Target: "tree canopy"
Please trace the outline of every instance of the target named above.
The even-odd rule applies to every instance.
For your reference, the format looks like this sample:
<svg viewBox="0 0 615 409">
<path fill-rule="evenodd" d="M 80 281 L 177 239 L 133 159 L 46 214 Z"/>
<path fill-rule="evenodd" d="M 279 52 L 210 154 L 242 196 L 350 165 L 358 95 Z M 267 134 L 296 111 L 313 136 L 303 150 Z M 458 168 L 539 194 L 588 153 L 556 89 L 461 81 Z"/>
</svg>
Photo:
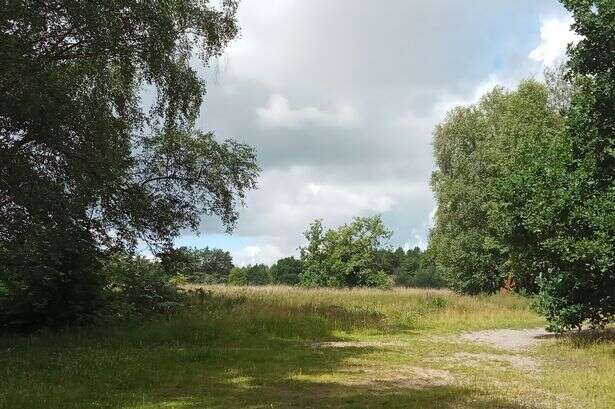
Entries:
<svg viewBox="0 0 615 409">
<path fill-rule="evenodd" d="M 569 62 L 559 69 L 547 72 L 546 85 L 526 80 L 514 91 L 508 92 L 497 88 L 483 97 L 478 104 L 453 110 L 434 132 L 434 150 L 437 168 L 432 177 L 432 184 L 438 204 L 435 226 L 430 237 L 430 251 L 439 270 L 448 276 L 453 288 L 468 293 L 493 292 L 506 283 L 513 283 L 522 293 L 537 294 L 537 306 L 546 316 L 552 329 L 561 330 L 580 327 L 584 323 L 599 326 L 613 319 L 615 312 L 615 176 L 615 2 L 570 0 L 562 2 L 574 16 L 573 29 L 582 36 L 578 44 L 569 46 Z"/>
<path fill-rule="evenodd" d="M 301 277 L 301 284 L 307 286 L 388 286 L 388 276 L 378 268 L 377 250 L 391 235 L 384 225 L 380 216 L 358 217 L 336 229 L 325 230 L 321 220 L 315 220 L 304 234 L 309 244 L 301 249 L 301 257 L 304 267 Z"/>
<path fill-rule="evenodd" d="M 205 1 L 178 0 L 164 1 L 106 0 L 98 1 L 53 0 L 49 1 L 6 1 L 0 12 L 0 160 L 0 245 L 3 260 L 0 281 L 5 281 L 10 298 L 26 300 L 42 282 L 75 281 L 97 280 L 94 273 L 100 252 L 115 249 L 132 249 L 141 241 L 158 248 L 170 246 L 173 238 L 184 228 L 197 229 L 202 214 L 218 216 L 230 230 L 234 225 L 246 191 L 255 188 L 258 170 L 253 149 L 233 141 L 218 142 L 213 134 L 194 127 L 205 95 L 205 84 L 194 67 L 197 55 L 204 66 L 237 35 L 236 0 L 223 0 L 218 8 Z M 43 313 L 58 293 L 56 284 L 39 290 L 50 297 L 29 302 Z M 82 263 L 71 262 L 78 253 Z M 152 102 L 144 95 L 154 95 Z"/>
</svg>

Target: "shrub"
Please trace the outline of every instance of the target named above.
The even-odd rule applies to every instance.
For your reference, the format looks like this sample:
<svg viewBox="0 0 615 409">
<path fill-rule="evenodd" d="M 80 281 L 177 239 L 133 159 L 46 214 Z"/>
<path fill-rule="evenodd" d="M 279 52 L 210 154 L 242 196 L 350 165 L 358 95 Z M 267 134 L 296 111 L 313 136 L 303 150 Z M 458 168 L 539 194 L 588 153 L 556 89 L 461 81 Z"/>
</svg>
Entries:
<svg viewBox="0 0 615 409">
<path fill-rule="evenodd" d="M 102 287 L 104 281 L 100 274 L 99 255 L 93 248 L 87 234 L 80 234 L 79 231 L 65 232 L 57 230 L 37 231 L 33 229 L 28 238 L 16 241 L 0 250 L 0 282 L 4 288 L 1 292 L 4 296 L 0 297 L 0 328 L 17 331 L 27 331 L 42 327 L 58 328 L 73 324 L 82 324 L 91 322 L 98 318 L 105 303 Z"/>
<path fill-rule="evenodd" d="M 128 318 L 135 315 L 139 316 L 143 314 L 168 312 L 180 306 L 184 298 L 172 281 L 173 277 L 164 269 L 160 263 L 150 261 L 142 257 L 134 257 L 122 254 L 116 254 L 108 258 L 103 264 L 103 272 L 108 283 L 107 288 L 112 304 L 112 312 L 122 318 Z"/>
</svg>

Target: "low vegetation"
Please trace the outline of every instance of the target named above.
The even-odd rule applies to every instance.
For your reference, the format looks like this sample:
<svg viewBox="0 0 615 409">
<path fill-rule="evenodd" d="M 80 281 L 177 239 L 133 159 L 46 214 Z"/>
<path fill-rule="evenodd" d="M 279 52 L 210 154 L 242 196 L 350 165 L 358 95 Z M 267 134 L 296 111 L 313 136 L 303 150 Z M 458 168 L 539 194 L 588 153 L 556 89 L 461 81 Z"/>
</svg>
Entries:
<svg viewBox="0 0 615 409">
<path fill-rule="evenodd" d="M 532 312 L 524 298 L 511 294 L 464 296 L 445 290 L 396 289 L 388 291 L 373 289 L 337 290 L 263 286 L 259 287 L 191 286 L 190 307 L 154 320 L 31 335 L 0 337 L 0 407 L 8 409 L 130 408 L 135 409 L 225 407 L 263 408 L 369 408 L 378 407 L 401 408 L 609 408 L 615 396 L 615 345 L 608 332 L 587 336 L 546 338 L 521 351 L 466 340 L 466 331 L 535 328 L 545 324 L 541 317 Z"/>
</svg>

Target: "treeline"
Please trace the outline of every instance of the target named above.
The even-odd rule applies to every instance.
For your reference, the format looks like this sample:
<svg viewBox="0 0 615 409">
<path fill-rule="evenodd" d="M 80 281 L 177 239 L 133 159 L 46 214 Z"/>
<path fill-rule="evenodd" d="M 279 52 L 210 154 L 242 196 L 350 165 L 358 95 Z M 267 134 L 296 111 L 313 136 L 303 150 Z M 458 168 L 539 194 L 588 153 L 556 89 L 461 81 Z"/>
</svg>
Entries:
<svg viewBox="0 0 615 409">
<path fill-rule="evenodd" d="M 493 292 L 504 286 L 535 297 L 536 307 L 544 313 L 553 330 L 580 328 L 585 322 L 598 327 L 612 320 L 615 315 L 615 14 L 615 1 L 562 1 L 575 18 L 573 28 L 583 37 L 578 44 L 569 48 L 569 62 L 560 68 L 546 72 L 546 84 L 526 80 L 513 92 L 495 88 L 474 105 L 454 109 L 434 131 L 434 151 L 437 168 L 432 177 L 432 184 L 438 205 L 435 226 L 430 236 L 429 249 L 437 268 L 449 281 L 454 289 L 468 293 Z"/>
<path fill-rule="evenodd" d="M 259 264 L 243 266 L 235 266 L 229 252 L 219 249 L 208 248 L 200 249 L 181 247 L 160 255 L 160 267 L 178 282 L 205 284 L 254 285 L 277 284 L 281 285 L 320 286 L 352 286 L 354 282 L 360 285 L 385 287 L 398 286 L 432 288 L 441 288 L 446 286 L 446 282 L 438 273 L 434 265 L 418 247 L 406 251 L 400 247 L 396 249 L 372 247 L 362 249 L 361 258 L 348 258 L 343 262 L 337 263 L 338 270 L 333 275 L 345 275 L 345 279 L 338 282 L 327 282 L 327 277 L 321 277 L 320 282 L 313 282 L 314 274 L 310 272 L 313 262 L 304 248 L 302 257 L 286 257 L 278 260 L 272 265 Z M 329 258 L 333 254 L 339 254 L 340 248 L 329 247 Z M 352 252 L 352 243 L 346 243 L 346 252 Z M 366 276 L 365 282 L 360 284 L 357 276 Z M 367 269 L 363 267 L 373 261 L 373 269 Z M 319 269 L 316 273 L 325 275 Z M 351 225 L 358 222 L 356 218 Z"/>
</svg>

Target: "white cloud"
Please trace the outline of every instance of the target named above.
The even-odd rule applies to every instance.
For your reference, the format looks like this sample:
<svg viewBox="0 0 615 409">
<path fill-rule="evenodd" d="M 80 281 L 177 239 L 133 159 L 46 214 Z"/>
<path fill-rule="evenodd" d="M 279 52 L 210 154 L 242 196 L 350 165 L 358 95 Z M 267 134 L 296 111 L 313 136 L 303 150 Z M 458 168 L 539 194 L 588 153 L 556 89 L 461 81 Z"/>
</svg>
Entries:
<svg viewBox="0 0 615 409">
<path fill-rule="evenodd" d="M 341 105 L 332 111 L 325 111 L 317 107 L 310 106 L 298 108 L 291 107 L 287 98 L 279 94 L 274 94 L 270 98 L 266 107 L 261 107 L 256 110 L 259 119 L 262 125 L 270 127 L 296 127 L 305 124 L 311 124 L 331 126 L 342 125 L 349 125 L 357 121 L 357 114 L 352 106 L 348 105 Z"/>
<path fill-rule="evenodd" d="M 503 80 L 497 73 L 491 73 L 489 77 L 476 85 L 469 94 L 461 96 L 457 95 L 441 95 L 433 108 L 433 113 L 438 122 L 444 118 L 447 112 L 458 106 L 465 106 L 477 103 L 483 95 L 490 91 L 497 86 L 505 86 L 510 85 L 511 79 Z"/>
<path fill-rule="evenodd" d="M 570 30 L 570 26 L 573 21 L 572 17 L 568 16 L 559 18 L 552 17 L 541 19 L 540 35 L 541 41 L 539 45 L 530 52 L 529 58 L 535 61 L 540 62 L 545 66 L 551 66 L 564 58 L 568 44 L 578 42 L 580 38 L 577 34 Z"/>
<path fill-rule="evenodd" d="M 244 247 L 241 251 L 233 254 L 234 264 L 241 266 L 259 264 L 264 264 L 271 265 L 281 258 L 285 257 L 287 254 L 283 253 L 281 249 L 274 245 L 266 243 L 261 243 Z"/>
<path fill-rule="evenodd" d="M 422 235 L 421 235 L 417 229 L 413 229 L 412 232 L 412 240 L 405 242 L 403 246 L 402 246 L 405 251 L 407 251 L 416 247 L 418 247 L 424 251 L 427 247 L 427 243 L 426 238 Z"/>
</svg>

